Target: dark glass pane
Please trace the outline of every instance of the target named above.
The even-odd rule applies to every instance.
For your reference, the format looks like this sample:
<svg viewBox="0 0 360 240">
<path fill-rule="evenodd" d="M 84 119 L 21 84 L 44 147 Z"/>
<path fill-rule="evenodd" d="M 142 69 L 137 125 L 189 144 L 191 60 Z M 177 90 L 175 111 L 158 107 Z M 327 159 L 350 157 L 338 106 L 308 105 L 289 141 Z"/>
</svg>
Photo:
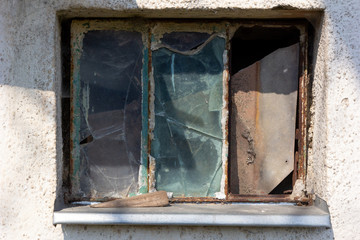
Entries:
<svg viewBox="0 0 360 240">
<path fill-rule="evenodd" d="M 123 197 L 132 192 L 136 192 L 140 160 L 141 126 L 141 86 L 142 54 L 143 48 L 141 34 L 136 32 L 118 31 L 89 31 L 85 36 L 83 42 L 83 50 L 80 62 L 80 137 L 80 193 L 87 197 Z"/>
<path fill-rule="evenodd" d="M 156 189 L 173 192 L 175 197 L 182 196 L 213 196 L 220 191 L 220 182 L 222 174 L 222 161 L 221 154 L 222 144 L 221 111 L 223 103 L 222 96 L 223 61 L 222 57 L 225 45 L 225 40 L 217 36 L 198 52 L 192 55 L 185 55 L 173 52 L 164 47 L 153 52 L 153 70 L 155 85 L 155 122 L 154 137 L 151 150 L 152 155 L 156 160 Z"/>
</svg>

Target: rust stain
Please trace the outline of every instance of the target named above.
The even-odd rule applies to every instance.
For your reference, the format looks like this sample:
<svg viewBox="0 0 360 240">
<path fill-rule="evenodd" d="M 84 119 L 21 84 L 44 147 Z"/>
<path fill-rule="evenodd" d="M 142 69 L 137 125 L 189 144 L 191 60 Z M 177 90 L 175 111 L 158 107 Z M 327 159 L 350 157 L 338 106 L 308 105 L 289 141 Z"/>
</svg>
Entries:
<svg viewBox="0 0 360 240">
<path fill-rule="evenodd" d="M 229 197 L 228 201 L 231 202 L 294 202 L 296 203 L 300 201 L 298 200 L 302 200 L 307 201 L 304 199 L 292 199 L 291 200 L 290 195 L 279 194 L 267 195 L 246 195 L 230 194 Z"/>
<path fill-rule="evenodd" d="M 312 199 L 311 197 L 304 197 L 293 199 L 290 198 L 290 195 L 277 194 L 271 195 L 243 195 L 233 194 L 229 193 L 228 197 L 226 200 L 214 198 L 193 197 L 189 198 L 174 198 L 170 199 L 171 204 L 172 203 L 220 203 L 227 204 L 225 203 L 246 202 L 251 203 L 251 202 L 255 203 L 257 202 L 268 203 L 291 202 L 295 203 L 299 205 L 311 205 Z"/>
<path fill-rule="evenodd" d="M 308 38 L 307 31 L 307 26 L 298 27 L 303 37 L 300 43 L 300 50 L 299 59 L 300 57 L 299 66 L 299 76 L 300 74 L 299 83 L 299 128 L 300 134 L 298 142 L 298 164 L 297 162 L 298 169 L 297 174 L 297 178 L 302 179 L 304 182 L 306 173 L 305 166 L 307 163 L 307 129 L 308 107 L 308 88 L 309 86 L 307 72 L 308 65 L 307 58 L 307 53 L 308 49 L 307 42 Z"/>
<path fill-rule="evenodd" d="M 298 142 L 298 147 L 299 151 L 298 156 L 298 176 L 299 178 L 303 178 L 304 174 L 304 166 L 303 168 L 305 154 L 304 149 L 303 149 L 305 145 L 305 141 L 304 137 L 306 136 L 306 127 L 304 126 L 305 124 L 306 123 L 304 118 L 305 110 L 304 110 L 306 103 L 305 104 L 304 93 L 302 87 L 300 87 L 300 91 L 301 95 L 300 94 L 299 108 L 301 112 L 300 117 L 299 115 L 300 121 L 300 132 L 301 136 Z M 300 79 L 300 84 L 303 85 L 303 75 Z"/>
<path fill-rule="evenodd" d="M 284 202 L 291 202 L 296 203 L 299 205 L 311 205 L 313 201 L 312 196 L 304 197 L 299 197 L 291 200 L 290 195 L 257 195 L 258 196 L 250 195 L 243 195 L 229 194 L 227 199 L 222 199 L 207 197 L 181 197 L 169 199 L 169 203 L 222 203 L 227 204 L 225 203 L 244 202 L 261 202 L 268 203 L 275 202 L 273 203 Z M 70 197 L 68 202 L 87 201 L 104 202 L 118 199 L 120 198 L 100 198 L 78 197 Z"/>
<path fill-rule="evenodd" d="M 256 170 L 254 164 L 256 158 L 256 154 L 254 148 L 254 139 L 256 127 L 254 120 L 258 114 L 256 113 L 257 109 L 257 98 L 255 89 L 257 89 L 257 81 L 252 81 L 255 77 L 257 80 L 257 71 L 258 67 L 255 63 L 245 71 L 242 71 L 232 76 L 230 90 L 231 88 L 231 114 L 230 119 L 232 129 L 230 133 L 230 159 L 231 169 L 230 188 L 233 194 L 240 193 L 244 194 L 249 193 L 255 188 L 254 184 L 256 181 Z"/>
</svg>

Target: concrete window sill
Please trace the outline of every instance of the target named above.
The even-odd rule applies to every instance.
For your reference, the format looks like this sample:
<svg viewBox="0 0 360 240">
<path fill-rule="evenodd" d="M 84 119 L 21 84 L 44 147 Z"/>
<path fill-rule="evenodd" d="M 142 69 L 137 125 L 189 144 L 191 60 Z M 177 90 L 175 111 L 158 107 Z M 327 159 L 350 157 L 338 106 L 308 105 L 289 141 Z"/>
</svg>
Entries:
<svg viewBox="0 0 360 240">
<path fill-rule="evenodd" d="M 54 212 L 53 220 L 53 224 L 75 224 L 98 225 L 172 225 L 205 226 L 246 226 L 269 227 L 331 227 L 329 212 L 325 201 L 317 197 L 313 206 L 298 206 L 289 203 L 271 204 L 248 203 L 226 204 L 174 204 L 168 207 L 146 208 L 91 208 L 88 206 L 70 207 Z"/>
</svg>

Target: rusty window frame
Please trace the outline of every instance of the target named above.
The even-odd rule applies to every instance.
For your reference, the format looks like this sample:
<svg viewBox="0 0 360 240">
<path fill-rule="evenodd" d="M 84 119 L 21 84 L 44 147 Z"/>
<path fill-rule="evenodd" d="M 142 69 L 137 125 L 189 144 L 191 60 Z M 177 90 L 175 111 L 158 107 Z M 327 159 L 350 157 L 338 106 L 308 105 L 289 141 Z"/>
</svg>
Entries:
<svg viewBox="0 0 360 240">
<path fill-rule="evenodd" d="M 298 86 L 298 91 L 297 104 L 298 108 L 296 116 L 297 116 L 297 124 L 295 132 L 295 139 L 297 146 L 297 150 L 294 154 L 294 171 L 292 177 L 292 184 L 293 188 L 297 179 L 305 183 L 306 176 L 307 156 L 307 145 L 308 147 L 307 137 L 309 93 L 308 60 L 308 21 L 298 20 L 275 21 L 271 20 L 272 21 L 246 21 L 238 22 L 238 26 L 246 26 L 244 27 L 257 26 L 278 28 L 287 27 L 295 27 L 300 31 L 299 42 L 300 46 L 299 57 Z M 307 204 L 312 203 L 312 197 L 309 193 L 304 197 L 292 196 L 288 194 L 249 195 L 237 195 L 229 193 L 227 196 L 227 201 L 234 202 L 296 202 L 300 204 L 304 203 Z"/>
<path fill-rule="evenodd" d="M 298 150 L 295 154 L 294 165 L 293 183 L 298 179 L 305 182 L 307 157 L 307 136 L 308 108 L 308 97 L 309 81 L 307 73 L 308 55 L 308 35 L 307 22 L 298 20 L 294 21 L 260 21 L 256 20 L 252 21 L 229 20 L 221 22 L 226 26 L 226 49 L 229 53 L 229 26 L 250 26 L 257 25 L 270 27 L 283 27 L 294 26 L 300 30 L 299 80 L 298 91 L 298 113 L 297 111 L 298 125 L 295 134 L 295 139 L 298 145 Z M 291 199 L 289 195 L 282 194 L 280 195 L 259 195 L 255 196 L 235 195 L 229 193 L 227 184 L 228 180 L 228 161 L 225 161 L 223 166 L 225 175 L 225 183 L 224 192 L 227 198 L 223 199 L 208 197 L 198 197 L 175 198 L 171 199 L 172 202 L 307 202 L 312 200 L 309 198 Z M 149 26 L 160 22 L 165 24 L 180 23 L 183 25 L 190 24 L 219 24 L 220 21 L 208 20 L 191 20 L 187 21 L 167 20 L 141 20 Z M 143 129 L 142 137 L 147 146 L 142 149 L 142 155 L 146 154 L 147 161 L 142 162 L 147 168 L 146 172 L 150 174 L 152 165 L 148 155 L 150 146 L 150 142 L 149 135 L 145 137 Z M 224 95 L 227 102 L 222 114 L 226 113 L 228 106 L 228 92 L 229 70 L 228 66 L 225 66 L 224 81 Z M 152 85 L 150 80 L 143 86 L 145 95 L 149 101 L 147 103 L 151 104 L 151 100 L 147 94 L 151 91 Z M 67 201 L 90 200 L 104 201 L 110 199 L 93 199 L 75 198 L 69 194 L 67 196 Z M 226 121 L 224 131 L 226 135 L 224 139 L 224 147 L 228 148 L 228 138 L 227 134 L 228 118 Z M 70 178 L 73 171 L 75 155 L 70 155 Z M 112 20 L 99 20 L 103 28 L 107 29 L 107 26 Z M 151 42 L 147 40 L 148 50 L 148 56 L 151 60 Z M 151 187 L 153 175 L 149 174 L 148 181 L 148 189 Z M 149 59 L 148 66 L 148 78 L 151 74 L 151 62 Z M 71 119 L 73 119 L 73 109 L 74 103 L 71 104 Z M 71 150 L 74 145 L 71 138 Z M 72 61 L 71 71 L 73 71 L 74 66 Z M 151 114 L 150 107 L 148 107 L 148 114 Z M 147 126 L 146 134 L 151 127 Z M 125 20 L 131 23 L 135 20 Z M 71 80 L 71 86 L 73 89 L 73 80 Z M 123 21 L 121 20 L 113 20 L 114 22 Z M 152 32 L 149 30 L 149 39 Z M 97 20 L 84 20 L 87 21 L 97 21 Z M 149 124 L 146 119 L 145 124 Z"/>
</svg>

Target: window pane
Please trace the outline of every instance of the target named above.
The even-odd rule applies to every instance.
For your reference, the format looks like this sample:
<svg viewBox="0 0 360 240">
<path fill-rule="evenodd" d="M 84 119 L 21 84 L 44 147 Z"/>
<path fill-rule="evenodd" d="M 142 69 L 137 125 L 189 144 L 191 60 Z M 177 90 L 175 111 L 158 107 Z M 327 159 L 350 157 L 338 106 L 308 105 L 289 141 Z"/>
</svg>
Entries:
<svg viewBox="0 0 360 240">
<path fill-rule="evenodd" d="M 154 136 L 151 147 L 151 154 L 156 160 L 156 189 L 173 192 L 175 197 L 189 196 L 198 197 L 213 196 L 220 191 L 220 185 L 222 174 L 222 136 L 221 113 L 223 102 L 222 94 L 223 68 L 223 55 L 225 47 L 225 39 L 215 36 L 211 41 L 198 46 L 196 51 L 190 53 L 174 52 L 166 48 L 161 48 L 153 52 L 152 61 L 155 86 L 155 123 Z M 187 42 L 192 46 L 199 44 L 199 38 L 194 36 L 194 45 L 188 38 Z"/>
<path fill-rule="evenodd" d="M 80 145 L 80 165 L 76 176 L 79 180 L 74 182 L 73 189 L 77 190 L 76 194 L 86 197 L 96 198 L 113 197 L 124 197 L 131 193 L 136 192 L 140 162 L 141 144 L 141 128 L 142 124 L 141 109 L 141 80 L 143 43 L 140 33 L 125 31 L 90 31 L 84 35 L 82 53 L 79 64 L 80 68 L 79 85 L 73 88 L 80 87 L 79 99 L 74 100 L 79 102 L 79 109 L 73 109 L 80 114 L 80 142 L 76 143 Z"/>
<path fill-rule="evenodd" d="M 237 194 L 268 194 L 294 170 L 294 153 L 298 80 L 299 43 L 287 47 L 278 49 L 255 63 L 239 71 L 231 77 L 230 90 L 232 100 L 231 111 L 230 151 L 231 177 L 231 192 Z"/>
</svg>

